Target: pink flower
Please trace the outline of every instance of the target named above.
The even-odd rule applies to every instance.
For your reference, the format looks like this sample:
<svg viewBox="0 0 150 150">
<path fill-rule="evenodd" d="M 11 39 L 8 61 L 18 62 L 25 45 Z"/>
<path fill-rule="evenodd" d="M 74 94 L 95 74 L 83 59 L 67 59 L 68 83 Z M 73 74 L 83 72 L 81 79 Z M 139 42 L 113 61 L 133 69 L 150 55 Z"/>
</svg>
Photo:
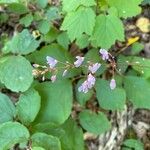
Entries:
<svg viewBox="0 0 150 150">
<path fill-rule="evenodd" d="M 74 63 L 75 67 L 80 67 L 84 60 L 84 57 L 76 56 L 76 60 L 77 59 Z"/>
<path fill-rule="evenodd" d="M 78 89 L 79 92 L 87 93 L 89 90 L 90 89 L 95 85 L 95 81 L 96 81 L 95 77 L 91 74 L 89 74 L 87 78 L 87 81 L 86 79 Z"/>
<path fill-rule="evenodd" d="M 52 83 L 54 83 L 56 80 L 56 75 L 52 75 L 51 78 Z"/>
<path fill-rule="evenodd" d="M 87 80 L 87 85 L 90 90 L 95 84 L 96 79 L 95 78 L 92 74 L 89 74 Z"/>
<path fill-rule="evenodd" d="M 58 62 L 57 60 L 52 57 L 48 56 L 45 58 L 47 59 L 47 63 L 50 67 L 52 69 L 55 67 Z"/>
<path fill-rule="evenodd" d="M 104 60 L 108 60 L 109 58 L 109 52 L 108 54 L 107 50 L 103 49 L 99 49 L 101 50 L 99 51 L 102 56 L 103 61 Z"/>
<path fill-rule="evenodd" d="M 88 88 L 87 81 L 84 81 L 80 87 L 78 89 L 79 92 L 87 93 L 89 89 Z"/>
<path fill-rule="evenodd" d="M 62 77 L 66 76 L 66 75 L 68 71 L 67 69 L 65 70 L 64 71 L 62 76 L 64 76 Z"/>
<path fill-rule="evenodd" d="M 89 71 L 93 74 L 100 68 L 101 64 L 100 63 L 97 63 L 93 64 L 88 67 Z"/>
<path fill-rule="evenodd" d="M 110 84 L 111 91 L 112 89 L 113 91 L 116 87 L 116 83 L 115 79 L 111 79 Z"/>
</svg>

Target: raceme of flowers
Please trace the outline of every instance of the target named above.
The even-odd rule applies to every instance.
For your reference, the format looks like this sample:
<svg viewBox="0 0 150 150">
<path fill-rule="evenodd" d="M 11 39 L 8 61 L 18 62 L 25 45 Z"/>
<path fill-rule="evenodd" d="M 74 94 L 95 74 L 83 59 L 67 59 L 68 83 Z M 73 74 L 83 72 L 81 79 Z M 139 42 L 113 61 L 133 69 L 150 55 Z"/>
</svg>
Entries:
<svg viewBox="0 0 150 150">
<path fill-rule="evenodd" d="M 62 75 L 63 77 L 67 75 L 68 71 L 69 68 L 72 67 L 77 68 L 81 67 L 85 59 L 85 58 L 80 56 L 76 56 L 76 61 L 72 64 L 71 64 L 68 62 L 64 63 L 60 62 L 54 58 L 49 56 L 46 57 L 46 58 L 48 66 L 49 69 L 47 69 L 45 69 L 47 70 L 41 73 L 43 74 L 47 72 L 47 71 L 52 70 L 52 72 L 54 72 L 51 77 L 51 81 L 54 82 L 56 81 L 57 77 L 57 73 L 54 73 L 56 72 L 57 68 L 56 65 L 59 63 L 61 63 L 65 65 L 67 67 L 63 67 L 65 68 Z M 88 74 L 86 80 L 79 86 L 78 91 L 81 92 L 86 93 L 91 89 L 94 87 L 96 81 L 95 74 L 100 68 L 101 66 L 101 64 L 97 62 L 98 63 L 89 63 L 87 67 L 88 67 Z M 110 61 L 110 59 L 111 55 L 109 54 L 107 50 L 103 49 L 99 49 L 101 50 L 99 52 L 101 56 L 104 61 Z M 110 82 L 110 89 L 112 89 L 112 90 L 116 88 L 116 82 L 114 78 L 112 78 Z M 37 64 L 32 65 L 36 68 L 40 66 Z M 47 67 L 43 66 L 44 68 L 48 68 Z"/>
</svg>

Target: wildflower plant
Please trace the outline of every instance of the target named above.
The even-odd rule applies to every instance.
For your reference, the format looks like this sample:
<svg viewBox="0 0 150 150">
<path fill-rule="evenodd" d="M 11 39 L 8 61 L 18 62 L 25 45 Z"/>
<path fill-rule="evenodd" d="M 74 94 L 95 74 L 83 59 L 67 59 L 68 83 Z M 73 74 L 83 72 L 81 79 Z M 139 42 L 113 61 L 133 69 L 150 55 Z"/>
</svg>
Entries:
<svg viewBox="0 0 150 150">
<path fill-rule="evenodd" d="M 85 144 L 83 138 L 84 131 L 99 135 L 111 130 L 111 123 L 108 116 L 108 111 L 122 111 L 125 105 L 131 104 L 136 108 L 141 108 L 150 109 L 150 85 L 149 81 L 150 75 L 150 60 L 140 56 L 140 51 L 142 51 L 142 46 L 136 52 L 132 45 L 140 39 L 138 38 L 130 40 L 125 35 L 125 30 L 123 21 L 129 17 L 133 17 L 141 13 L 141 8 L 142 0 L 62 0 L 59 2 L 44 0 L 0 0 L 0 25 L 3 26 L 2 30 L 0 45 L 0 108 L 0 150 L 10 149 L 16 147 L 21 149 L 46 150 L 50 149 L 57 150 L 84 150 Z M 131 52 L 128 56 L 125 52 L 127 48 L 131 48 Z M 124 47 L 119 48 L 118 44 L 124 44 Z M 89 103 L 94 107 L 89 107 Z M 8 33 L 9 29 L 12 33 Z"/>
</svg>

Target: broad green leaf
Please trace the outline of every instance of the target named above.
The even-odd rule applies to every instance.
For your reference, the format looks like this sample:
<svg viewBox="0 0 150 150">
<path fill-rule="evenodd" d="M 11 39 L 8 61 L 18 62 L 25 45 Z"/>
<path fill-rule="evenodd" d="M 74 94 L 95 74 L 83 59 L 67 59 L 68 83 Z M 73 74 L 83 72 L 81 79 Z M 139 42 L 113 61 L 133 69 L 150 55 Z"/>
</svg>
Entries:
<svg viewBox="0 0 150 150">
<path fill-rule="evenodd" d="M 26 26 L 24 27 L 28 27 L 31 23 L 33 21 L 33 17 L 32 14 L 27 14 L 27 15 L 20 19 L 20 23 L 24 25 Z"/>
<path fill-rule="evenodd" d="M 45 20 L 41 20 L 38 25 L 38 29 L 41 33 L 45 34 L 49 32 L 50 28 L 51 25 L 50 25 L 49 21 Z"/>
<path fill-rule="evenodd" d="M 79 7 L 77 11 L 75 11 L 68 13 L 63 22 L 61 28 L 61 30 L 67 30 L 68 35 L 71 41 L 72 41 L 77 38 L 80 37 L 81 37 L 82 34 L 85 33 L 89 35 L 91 35 L 95 24 L 95 15 L 94 11 L 90 8 Z"/>
<path fill-rule="evenodd" d="M 127 97 L 128 100 L 131 101 L 136 108 L 145 108 L 150 109 L 150 98 L 149 100 L 150 94 L 150 85 L 148 81 L 141 77 L 130 76 L 126 76 L 128 77 L 125 77 L 124 83 L 124 87 L 126 91 Z"/>
<path fill-rule="evenodd" d="M 149 78 L 150 76 L 150 60 L 145 58 L 137 57 L 133 57 L 133 58 L 131 62 L 132 65 L 131 65 L 133 69 L 140 73 L 141 75 L 142 76 L 146 78 Z"/>
<path fill-rule="evenodd" d="M 6 122 L 8 123 L 4 123 L 0 125 L 0 150 L 6 150 L 10 148 L 14 145 L 18 143 L 25 142 L 26 140 L 26 143 L 28 139 L 29 141 L 29 132 L 26 127 L 20 124 L 21 123 L 13 122 Z"/>
<path fill-rule="evenodd" d="M 7 56 L 9 57 L 5 57 L 1 58 L 0 63 L 0 81 L 9 89 L 10 89 L 15 92 L 19 92 L 19 91 L 23 92 L 27 90 L 30 86 L 33 80 L 32 69 L 32 67 L 28 60 L 21 56 Z"/>
<path fill-rule="evenodd" d="M 131 139 L 126 139 L 123 143 L 123 145 L 130 148 L 130 149 L 139 150 L 144 150 L 144 147 L 143 142 L 142 144 L 139 140 Z"/>
<path fill-rule="evenodd" d="M 106 116 L 102 112 L 97 114 L 94 114 L 96 113 L 89 111 L 91 110 L 85 110 L 79 114 L 79 117 L 80 123 L 84 129 L 88 131 L 89 132 L 96 134 L 96 135 L 101 134 L 109 130 L 111 126 L 111 125 Z"/>
<path fill-rule="evenodd" d="M 79 81 L 76 86 L 76 90 L 75 88 L 76 92 L 76 98 L 79 103 L 84 106 L 89 99 L 90 101 L 90 99 L 94 93 L 94 92 L 95 91 L 91 90 L 86 93 L 80 92 L 78 90 L 79 86 L 81 86 L 81 84 L 85 81 L 83 80 L 79 80 Z"/>
<path fill-rule="evenodd" d="M 82 49 L 88 46 L 90 41 L 89 40 L 89 36 L 88 36 L 84 34 L 82 36 L 77 39 L 76 44 L 80 47 L 78 48 Z"/>
<path fill-rule="evenodd" d="M 99 80 L 101 79 L 97 80 L 96 85 L 96 96 L 98 100 L 100 107 L 105 108 L 103 109 L 114 110 L 119 110 L 124 108 L 125 103 L 126 99 L 126 95 L 124 90 L 120 88 L 116 88 L 113 90 L 110 89 L 109 82 L 105 80 Z"/>
<path fill-rule="evenodd" d="M 87 7 L 91 6 L 96 5 L 95 0 L 68 0 L 70 1 L 66 0 L 62 0 L 63 8 L 64 11 L 68 12 L 76 10 L 80 5 L 86 6 Z"/>
<path fill-rule="evenodd" d="M 38 132 L 38 133 L 33 134 L 31 138 L 32 142 L 32 146 L 40 146 L 47 150 L 61 150 L 61 146 L 60 142 L 58 138 L 47 134 Z"/>
<path fill-rule="evenodd" d="M 63 32 L 59 34 L 57 38 L 58 45 L 59 43 L 64 49 L 68 50 L 68 48 L 70 41 L 68 36 L 66 32 Z"/>
<path fill-rule="evenodd" d="M 55 130 L 55 134 L 53 131 L 53 134 L 59 138 L 61 142 L 62 150 L 84 150 L 84 146 L 83 135 L 82 129 L 79 127 L 77 125 L 75 121 L 71 119 L 68 119 L 61 127 Z"/>
<path fill-rule="evenodd" d="M 37 117 L 36 123 L 37 122 L 41 123 L 50 122 L 58 124 L 62 124 L 69 116 L 71 112 L 73 95 L 72 94 L 72 86 L 70 81 L 63 79 L 65 80 L 61 80 L 54 82 L 56 83 L 46 82 L 37 84 L 35 88 L 39 93 L 41 96 L 41 109 Z"/>
<path fill-rule="evenodd" d="M 115 7 L 118 11 L 119 17 L 127 18 L 128 17 L 132 17 L 138 15 L 141 11 L 141 7 L 139 6 L 143 0 L 107 0 L 108 4 L 113 7 Z"/>
<path fill-rule="evenodd" d="M 94 29 L 93 34 L 91 38 L 92 44 L 97 47 L 100 46 L 100 47 L 108 49 L 109 48 L 114 44 L 115 44 L 116 39 L 117 40 L 122 41 L 124 40 L 124 30 L 123 25 L 120 19 L 115 16 L 110 14 L 111 15 L 101 15 L 97 16 L 96 21 L 96 23 Z"/>
<path fill-rule="evenodd" d="M 140 52 L 144 49 L 144 45 L 142 43 L 136 42 L 132 45 L 131 52 L 131 54 L 134 55 L 138 54 Z"/>
<path fill-rule="evenodd" d="M 40 147 L 33 147 L 32 150 L 46 150 L 44 148 Z"/>
<path fill-rule="evenodd" d="M 15 118 L 16 112 L 15 107 L 12 102 L 9 98 L 9 97 L 1 93 L 0 94 L 0 123 L 3 123 L 9 121 L 13 121 L 14 116 Z"/>
<path fill-rule="evenodd" d="M 17 114 L 22 123 L 28 125 L 32 122 L 33 122 L 37 115 L 40 109 L 40 96 L 37 91 L 33 89 L 30 89 L 24 93 L 20 95 L 19 100 L 17 104 L 16 110 L 17 108 Z"/>
<path fill-rule="evenodd" d="M 19 0 L 0 0 L 0 4 L 6 4 L 15 3 L 19 3 Z"/>
<path fill-rule="evenodd" d="M 29 11 L 27 7 L 24 5 L 20 3 L 11 3 L 9 4 L 7 9 L 12 12 L 20 15 L 23 14 L 27 13 Z"/>
<path fill-rule="evenodd" d="M 19 33 L 15 36 L 9 41 L 6 43 L 3 49 L 3 52 L 6 53 L 10 52 L 14 53 L 23 54 L 28 54 L 36 50 L 36 49 L 39 45 L 39 42 L 35 40 L 33 36 L 31 35 L 27 29 L 25 29 L 20 33 Z"/>
</svg>

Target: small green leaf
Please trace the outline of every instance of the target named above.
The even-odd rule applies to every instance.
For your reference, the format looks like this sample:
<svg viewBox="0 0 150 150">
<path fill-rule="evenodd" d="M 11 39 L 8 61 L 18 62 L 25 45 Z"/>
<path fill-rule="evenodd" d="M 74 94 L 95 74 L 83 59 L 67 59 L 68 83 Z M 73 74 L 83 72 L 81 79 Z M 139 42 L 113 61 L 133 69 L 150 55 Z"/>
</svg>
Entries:
<svg viewBox="0 0 150 150">
<path fill-rule="evenodd" d="M 109 48 L 114 44 L 116 40 L 123 41 L 124 39 L 124 30 L 123 25 L 120 19 L 115 16 L 110 14 L 111 15 L 101 15 L 97 16 L 96 21 L 96 23 L 94 29 L 93 34 L 91 38 L 92 44 L 97 47 L 100 46 L 100 47 L 108 49 Z"/>
<path fill-rule="evenodd" d="M 144 150 L 144 145 L 138 140 L 132 139 L 128 139 L 124 141 L 123 144 L 124 145 L 130 148 L 130 149 L 139 150 Z"/>
<path fill-rule="evenodd" d="M 2 83 L 9 89 L 10 89 L 15 92 L 19 92 L 19 91 L 23 92 L 27 90 L 30 86 L 33 80 L 32 69 L 32 67 L 28 60 L 21 56 L 7 56 L 9 57 L 5 57 L 1 58 L 0 63 L 0 79 L 1 83 Z"/>
<path fill-rule="evenodd" d="M 54 83 L 46 82 L 37 84 L 35 88 L 39 93 L 41 96 L 41 109 L 37 117 L 36 123 L 37 122 L 43 123 L 47 122 L 50 122 L 58 124 L 62 124 L 69 116 L 71 114 L 72 102 L 73 97 L 72 92 L 72 86 L 70 81 L 65 79 L 63 80 L 57 81 Z"/>
<path fill-rule="evenodd" d="M 76 10 L 80 5 L 86 6 L 87 7 L 91 6 L 96 5 L 95 0 L 68 0 L 70 1 L 66 0 L 62 0 L 63 8 L 64 11 L 68 12 Z"/>
<path fill-rule="evenodd" d="M 96 135 L 101 134 L 109 130 L 111 126 L 110 123 L 105 115 L 106 114 L 100 113 L 96 114 L 88 110 L 86 110 L 82 112 L 79 115 L 79 119 L 81 124 L 83 128 L 89 132 L 96 134 Z"/>
<path fill-rule="evenodd" d="M 124 90 L 120 88 L 116 88 L 113 90 L 110 89 L 109 82 L 105 80 L 99 80 L 101 79 L 97 80 L 96 85 L 96 96 L 98 100 L 100 106 L 105 109 L 114 110 L 119 110 L 124 108 L 125 103 L 126 99 L 126 95 Z"/>
<path fill-rule="evenodd" d="M 27 7 L 24 5 L 20 3 L 10 3 L 8 6 L 8 10 L 12 12 L 20 15 L 23 14 L 27 13 L 29 11 Z"/>
<path fill-rule="evenodd" d="M 141 11 L 141 9 L 139 5 L 140 5 L 143 0 L 107 0 L 108 4 L 113 7 L 115 7 L 118 11 L 119 17 L 127 18 L 128 17 L 132 17 L 138 15 Z"/>
<path fill-rule="evenodd" d="M 0 123 L 3 123 L 9 121 L 13 121 L 13 119 L 16 115 L 16 112 L 15 107 L 12 102 L 9 98 L 9 97 L 1 93 L 0 94 Z"/>
<path fill-rule="evenodd" d="M 38 113 L 40 109 L 40 96 L 37 91 L 33 89 L 30 89 L 24 93 L 20 95 L 19 100 L 17 104 L 17 114 L 22 123 L 28 125 L 32 122 L 33 122 Z"/>
<path fill-rule="evenodd" d="M 19 143 L 23 142 L 27 142 L 29 138 L 29 132 L 26 127 L 20 124 L 21 123 L 13 122 L 6 122 L 8 123 L 4 123 L 0 125 L 0 150 L 6 150 L 10 148 L 16 144 Z"/>
<path fill-rule="evenodd" d="M 48 2 L 48 0 L 37 0 L 37 5 L 42 8 L 45 8 L 47 6 Z"/>
<path fill-rule="evenodd" d="M 33 147 L 32 150 L 46 150 L 44 148 L 40 147 Z"/>
<path fill-rule="evenodd" d="M 58 138 L 44 133 L 39 133 L 41 132 L 33 134 L 31 138 L 32 142 L 32 146 L 40 146 L 46 149 L 47 150 L 61 150 L 61 146 L 60 142 Z"/>
<path fill-rule="evenodd" d="M 68 35 L 71 41 L 72 41 L 77 38 L 80 37 L 81 37 L 82 34 L 85 33 L 89 35 L 91 35 L 93 30 L 93 28 L 95 24 L 95 15 L 94 11 L 90 8 L 79 7 L 77 11 L 75 11 L 68 13 L 63 22 L 61 28 L 61 30 L 67 30 Z"/>
<path fill-rule="evenodd" d="M 126 92 L 128 100 L 131 101 L 136 108 L 145 108 L 150 109 L 150 98 L 149 100 L 150 94 L 150 85 L 148 81 L 141 77 L 130 76 L 126 76 L 124 81 L 124 85 Z"/>
<path fill-rule="evenodd" d="M 13 40 L 11 40 L 6 43 L 4 49 L 3 47 L 3 52 L 6 53 L 10 52 L 15 53 L 24 54 L 28 54 L 36 50 L 36 49 L 39 45 L 39 42 L 35 40 L 33 36 L 31 35 L 27 29 L 25 29 L 20 33 L 19 33 L 15 36 L 11 39 Z"/>
<path fill-rule="evenodd" d="M 144 49 L 144 45 L 138 42 L 135 42 L 132 46 L 131 50 L 131 54 L 134 55 L 138 54 L 140 52 Z"/>
<path fill-rule="evenodd" d="M 32 14 L 27 14 L 27 15 L 20 19 L 20 24 L 26 25 L 24 26 L 27 27 L 31 24 L 32 20 L 33 22 L 33 18 Z"/>
<path fill-rule="evenodd" d="M 62 32 L 62 33 L 58 35 L 57 40 L 58 44 L 60 44 L 64 49 L 68 50 L 68 48 L 70 41 L 68 36 L 66 32 Z"/>
<path fill-rule="evenodd" d="M 45 20 L 41 20 L 38 25 L 38 29 L 41 33 L 46 34 L 49 32 L 51 26 L 49 22 L 50 21 Z"/>
</svg>

